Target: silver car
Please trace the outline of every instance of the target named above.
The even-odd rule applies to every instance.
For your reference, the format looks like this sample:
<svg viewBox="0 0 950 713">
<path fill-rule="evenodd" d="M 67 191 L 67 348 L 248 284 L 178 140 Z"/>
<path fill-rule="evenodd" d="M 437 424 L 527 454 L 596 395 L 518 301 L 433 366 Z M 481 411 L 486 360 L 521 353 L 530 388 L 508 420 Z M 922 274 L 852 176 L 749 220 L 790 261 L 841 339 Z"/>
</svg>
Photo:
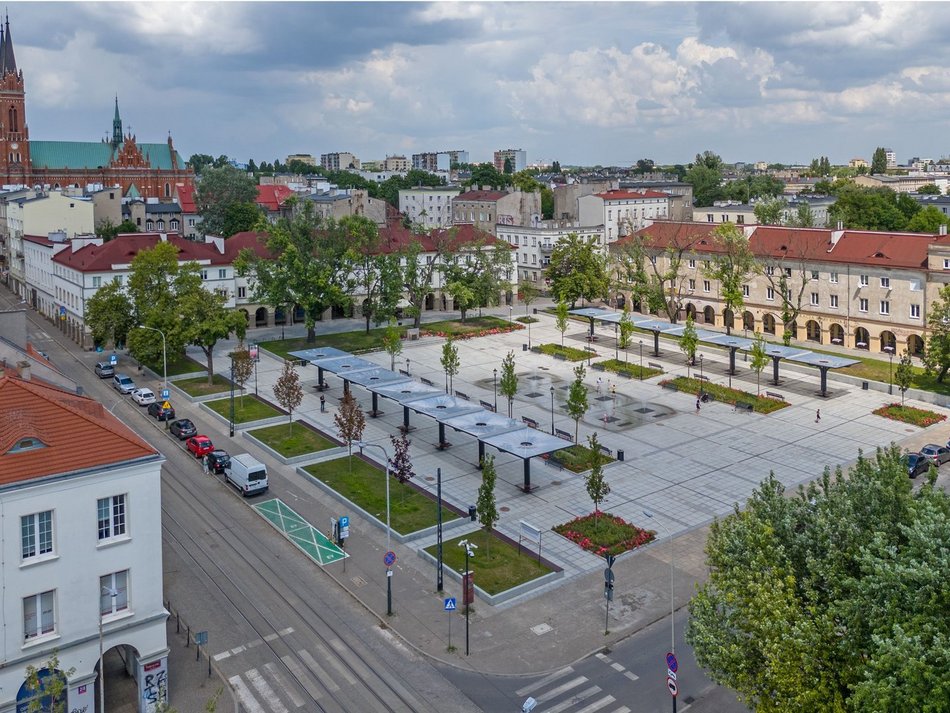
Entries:
<svg viewBox="0 0 950 713">
<path fill-rule="evenodd" d="M 135 383 L 133 381 L 128 375 L 122 374 L 116 374 L 113 378 L 112 386 L 118 391 L 123 394 L 129 394 L 136 389 Z"/>
<path fill-rule="evenodd" d="M 950 448 L 936 444 L 929 444 L 920 449 L 920 453 L 937 467 L 950 460 Z"/>
</svg>

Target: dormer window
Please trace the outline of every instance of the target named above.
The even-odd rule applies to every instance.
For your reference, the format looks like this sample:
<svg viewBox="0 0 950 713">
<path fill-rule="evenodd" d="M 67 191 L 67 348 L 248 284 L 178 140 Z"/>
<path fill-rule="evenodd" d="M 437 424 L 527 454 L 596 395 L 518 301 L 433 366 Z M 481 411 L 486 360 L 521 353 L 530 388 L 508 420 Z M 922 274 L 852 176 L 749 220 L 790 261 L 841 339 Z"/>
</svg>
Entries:
<svg viewBox="0 0 950 713">
<path fill-rule="evenodd" d="M 14 453 L 22 452 L 44 448 L 47 446 L 37 438 L 29 437 L 20 440 L 7 452 Z"/>
</svg>

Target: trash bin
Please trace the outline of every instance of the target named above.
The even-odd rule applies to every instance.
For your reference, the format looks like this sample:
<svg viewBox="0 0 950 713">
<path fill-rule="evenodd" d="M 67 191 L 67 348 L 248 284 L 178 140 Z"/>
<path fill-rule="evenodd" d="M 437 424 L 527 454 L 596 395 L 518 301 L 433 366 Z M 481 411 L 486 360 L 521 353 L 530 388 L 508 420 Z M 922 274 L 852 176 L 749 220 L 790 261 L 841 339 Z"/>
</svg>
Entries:
<svg viewBox="0 0 950 713">
<path fill-rule="evenodd" d="M 538 308 L 533 308 L 533 314 L 538 314 Z"/>
<path fill-rule="evenodd" d="M 475 505 L 470 505 L 468 508 L 468 512 L 470 519 L 472 522 L 476 521 L 477 509 Z"/>
<path fill-rule="evenodd" d="M 528 351 L 528 345 L 525 343 L 523 343 L 522 348 L 523 351 Z"/>
<path fill-rule="evenodd" d="M 625 457 L 625 454 L 623 449 L 617 449 L 617 460 L 620 461 L 624 461 Z"/>
<path fill-rule="evenodd" d="M 864 390 L 868 390 L 869 388 L 869 382 L 867 381 L 862 381 L 862 389 Z"/>
</svg>

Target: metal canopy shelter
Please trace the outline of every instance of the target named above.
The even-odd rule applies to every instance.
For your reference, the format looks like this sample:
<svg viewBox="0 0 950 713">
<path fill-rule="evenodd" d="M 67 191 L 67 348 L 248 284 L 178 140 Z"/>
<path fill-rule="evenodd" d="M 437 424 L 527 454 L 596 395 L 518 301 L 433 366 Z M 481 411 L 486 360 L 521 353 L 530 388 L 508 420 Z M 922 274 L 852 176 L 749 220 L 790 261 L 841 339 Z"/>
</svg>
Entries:
<svg viewBox="0 0 950 713">
<path fill-rule="evenodd" d="M 573 444 L 541 431 L 526 426 L 519 429 L 487 436 L 483 439 L 484 443 L 504 452 L 514 455 L 523 459 L 524 479 L 522 490 L 526 493 L 530 493 L 532 489 L 530 481 L 530 461 L 532 457 L 571 447 Z"/>
<path fill-rule="evenodd" d="M 443 440 L 445 424 L 457 431 L 463 432 L 476 438 L 478 442 L 478 465 L 480 469 L 484 455 L 484 437 L 497 435 L 510 431 L 518 430 L 524 427 L 523 423 L 488 410 L 484 410 L 447 419 L 440 423 L 440 448 L 447 448 L 450 444 Z"/>
<path fill-rule="evenodd" d="M 375 363 L 357 356 L 347 354 L 347 355 L 319 359 L 313 362 L 318 367 L 318 383 L 322 383 L 323 372 L 326 371 L 343 379 L 344 383 L 344 393 L 348 392 L 349 381 L 350 375 L 362 370 L 381 368 Z"/>
<path fill-rule="evenodd" d="M 735 356 L 738 349 L 748 350 L 755 341 L 733 335 L 718 334 L 715 338 L 703 340 L 709 343 L 728 348 L 729 352 L 729 365 L 728 374 L 731 376 L 736 374 L 735 363 Z"/>
<path fill-rule="evenodd" d="M 411 381 L 411 378 L 384 368 L 378 367 L 374 369 L 367 369 L 348 374 L 348 378 L 352 383 L 363 387 L 369 390 L 372 396 L 372 408 L 369 414 L 374 418 L 384 414 L 378 408 L 378 394 L 374 387 L 388 385 L 396 385 Z"/>
<path fill-rule="evenodd" d="M 412 401 L 430 397 L 443 392 L 439 389 L 416 381 L 409 381 L 369 387 L 373 393 L 395 401 L 403 407 L 403 423 L 402 430 L 407 433 L 411 430 L 409 419 L 409 409 L 406 404 Z"/>
<path fill-rule="evenodd" d="M 317 347 L 309 349 L 289 352 L 288 355 L 312 363 L 322 359 L 337 357 L 349 356 L 349 353 L 334 347 Z M 328 388 L 323 379 L 323 370 L 318 367 L 318 372 L 317 391 L 323 391 Z"/>
<path fill-rule="evenodd" d="M 812 352 L 803 355 L 797 356 L 794 361 L 818 367 L 820 374 L 820 395 L 823 397 L 827 396 L 827 373 L 829 369 L 835 369 L 849 366 L 860 362 L 859 360 L 851 359 L 850 358 Z"/>
<path fill-rule="evenodd" d="M 594 336 L 594 319 L 604 319 L 605 317 L 616 313 L 610 311 L 603 308 L 595 307 L 587 307 L 569 310 L 569 314 L 588 318 L 589 322 L 589 335 Z"/>
<path fill-rule="evenodd" d="M 440 448 L 445 441 L 444 432 L 444 421 L 455 416 L 485 411 L 483 408 L 468 401 L 460 399 L 454 396 L 442 393 L 434 396 L 412 400 L 405 404 L 408 409 L 436 419 L 439 425 L 439 436 Z M 408 428 L 408 421 L 405 422 Z"/>
</svg>

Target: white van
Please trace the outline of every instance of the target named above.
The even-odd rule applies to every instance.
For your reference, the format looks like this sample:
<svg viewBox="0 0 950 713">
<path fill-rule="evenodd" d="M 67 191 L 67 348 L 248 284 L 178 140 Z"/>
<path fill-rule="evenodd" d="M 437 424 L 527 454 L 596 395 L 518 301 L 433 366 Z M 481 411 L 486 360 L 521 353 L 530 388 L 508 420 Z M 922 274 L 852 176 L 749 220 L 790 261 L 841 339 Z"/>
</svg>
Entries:
<svg viewBox="0 0 950 713">
<path fill-rule="evenodd" d="M 268 487 L 268 482 L 266 466 L 249 454 L 245 453 L 231 456 L 229 464 L 224 471 L 225 480 L 235 486 L 244 497 L 266 491 Z"/>
</svg>

